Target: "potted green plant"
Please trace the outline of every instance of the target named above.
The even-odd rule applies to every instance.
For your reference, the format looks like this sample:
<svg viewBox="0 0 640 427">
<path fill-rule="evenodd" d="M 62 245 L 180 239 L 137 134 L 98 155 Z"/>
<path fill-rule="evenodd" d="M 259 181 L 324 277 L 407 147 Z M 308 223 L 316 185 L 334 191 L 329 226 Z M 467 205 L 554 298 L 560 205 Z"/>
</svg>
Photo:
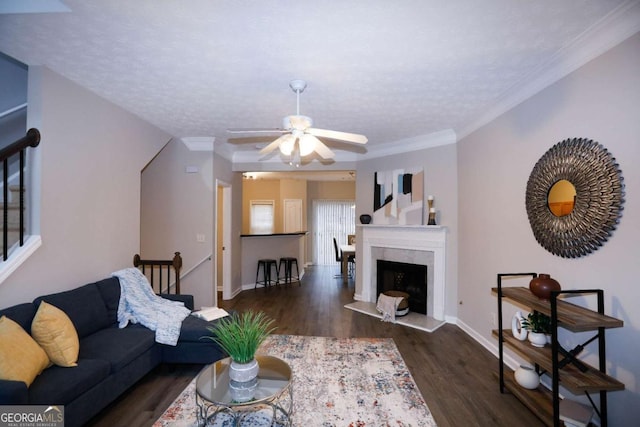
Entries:
<svg viewBox="0 0 640 427">
<path fill-rule="evenodd" d="M 240 314 L 235 313 L 218 321 L 215 326 L 207 328 L 213 335 L 205 337 L 219 344 L 222 349 L 229 354 L 231 361 L 229 370 L 230 386 L 231 393 L 234 400 L 241 402 L 252 400 L 257 383 L 257 376 L 259 367 L 254 355 L 260 345 L 276 328 L 271 326 L 274 321 L 266 316 L 264 312 L 256 312 L 249 310 Z"/>
<path fill-rule="evenodd" d="M 547 341 L 547 336 L 551 331 L 551 318 L 545 314 L 535 310 L 528 314 L 528 315 L 522 322 L 522 327 L 529 331 L 528 337 L 533 346 L 544 347 Z"/>
</svg>

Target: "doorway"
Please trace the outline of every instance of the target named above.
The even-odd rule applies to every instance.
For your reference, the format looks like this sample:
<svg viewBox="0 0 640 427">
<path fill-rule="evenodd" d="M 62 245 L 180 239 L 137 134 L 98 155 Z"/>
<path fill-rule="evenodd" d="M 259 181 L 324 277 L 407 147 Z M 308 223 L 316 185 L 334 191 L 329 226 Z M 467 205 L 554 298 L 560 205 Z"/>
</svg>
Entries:
<svg viewBox="0 0 640 427">
<path fill-rule="evenodd" d="M 283 203 L 284 213 L 284 226 L 283 228 L 285 233 L 293 233 L 297 232 L 302 231 L 302 199 L 284 199 Z"/>
<path fill-rule="evenodd" d="M 232 188 L 230 184 L 220 180 L 216 180 L 216 240 L 215 253 L 216 269 L 215 304 L 217 307 L 217 294 L 221 289 L 223 300 L 232 299 L 231 278 L 231 196 Z"/>
<path fill-rule="evenodd" d="M 314 245 L 313 262 L 317 265 L 330 265 L 336 263 L 336 255 L 333 243 L 333 238 L 336 238 L 338 246 L 347 244 L 347 236 L 350 234 L 355 234 L 355 200 L 313 200 L 313 206 L 314 228 Z"/>
</svg>

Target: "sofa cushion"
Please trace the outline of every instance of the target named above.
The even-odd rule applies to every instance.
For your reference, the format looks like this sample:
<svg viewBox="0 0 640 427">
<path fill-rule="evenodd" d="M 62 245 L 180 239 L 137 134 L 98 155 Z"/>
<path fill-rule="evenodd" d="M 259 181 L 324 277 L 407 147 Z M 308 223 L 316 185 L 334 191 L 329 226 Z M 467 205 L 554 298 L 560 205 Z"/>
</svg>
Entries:
<svg viewBox="0 0 640 427">
<path fill-rule="evenodd" d="M 1 310 L 0 311 L 0 317 L 4 315 L 13 320 L 21 326 L 27 333 L 31 334 L 31 323 L 36 311 L 34 304 L 30 303 L 23 303 Z"/>
<path fill-rule="evenodd" d="M 119 279 L 116 277 L 111 277 L 94 283 L 101 294 L 106 306 L 110 323 L 117 323 L 117 314 L 121 292 Z"/>
<path fill-rule="evenodd" d="M 202 337 L 212 336 L 212 333 L 206 328 L 215 326 L 216 321 L 209 322 L 203 319 L 190 315 L 183 320 L 179 338 L 179 342 L 208 342 L 208 339 Z"/>
<path fill-rule="evenodd" d="M 43 300 L 40 304 L 32 323 L 32 336 L 35 340 L 44 350 L 51 361 L 58 366 L 67 367 L 76 366 L 79 350 L 79 340 L 78 335 L 73 324 L 69 318 L 63 311 Z"/>
<path fill-rule="evenodd" d="M 39 378 L 34 382 L 29 390 L 29 404 L 58 404 L 62 405 L 67 404 L 82 394 L 108 377 L 110 370 L 110 366 L 108 362 L 104 360 L 90 359 L 79 359 L 76 367 L 65 367 L 53 366 L 43 371 Z"/>
<path fill-rule="evenodd" d="M 122 329 L 116 327 L 112 327 L 101 330 L 87 337 L 83 338 L 80 342 L 80 358 L 101 359 L 108 361 L 111 366 L 111 372 L 117 372 L 155 344 L 155 333 L 147 328 L 137 325 L 132 325 Z"/>
<path fill-rule="evenodd" d="M 0 347 L 0 379 L 5 380 L 22 381 L 29 387 L 34 380 L 50 363 L 48 358 L 45 352 L 19 324 L 3 315 L 0 319 L 0 341 L 2 344 Z"/>
<path fill-rule="evenodd" d="M 111 325 L 106 306 L 98 289 L 95 284 L 88 284 L 75 289 L 54 294 L 39 297 L 34 302 L 37 306 L 41 301 L 45 301 L 57 307 L 66 313 L 73 323 L 80 339 Z"/>
</svg>

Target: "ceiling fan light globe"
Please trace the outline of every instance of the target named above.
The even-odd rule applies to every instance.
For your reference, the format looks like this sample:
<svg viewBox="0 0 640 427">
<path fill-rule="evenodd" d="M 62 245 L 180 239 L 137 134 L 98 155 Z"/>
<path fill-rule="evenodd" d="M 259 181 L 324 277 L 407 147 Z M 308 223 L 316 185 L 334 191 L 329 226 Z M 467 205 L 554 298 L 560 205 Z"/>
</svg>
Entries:
<svg viewBox="0 0 640 427">
<path fill-rule="evenodd" d="M 305 135 L 300 139 L 299 143 L 300 155 L 303 157 L 308 155 L 314 152 L 316 147 L 316 138 L 310 135 Z"/>
<path fill-rule="evenodd" d="M 280 144 L 279 148 L 281 153 L 287 156 L 290 156 L 293 151 L 295 142 L 295 138 L 291 135 L 289 135 L 289 137 L 284 139 L 282 143 Z"/>
</svg>

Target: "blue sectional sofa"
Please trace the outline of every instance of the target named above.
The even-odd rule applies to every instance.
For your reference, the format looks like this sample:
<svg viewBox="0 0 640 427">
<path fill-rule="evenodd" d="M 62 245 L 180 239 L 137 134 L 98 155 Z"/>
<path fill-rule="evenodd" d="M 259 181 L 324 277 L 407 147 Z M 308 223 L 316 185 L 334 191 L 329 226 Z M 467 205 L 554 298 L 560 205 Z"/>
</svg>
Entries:
<svg viewBox="0 0 640 427">
<path fill-rule="evenodd" d="M 122 329 L 118 328 L 117 313 L 120 295 L 120 284 L 118 278 L 112 277 L 67 291 L 40 297 L 33 301 L 0 310 L 0 317 L 4 315 L 21 325 L 26 332 L 31 333 L 31 322 L 42 300 L 66 312 L 78 334 L 80 345 L 77 366 L 73 367 L 50 366 L 39 375 L 29 387 L 22 381 L 0 380 L 0 405 L 28 404 L 49 405 L 65 405 L 65 427 L 81 426 L 160 363 L 184 363 L 209 364 L 226 356 L 219 346 L 209 339 L 200 338 L 211 333 L 205 328 L 213 324 L 190 315 L 183 321 L 178 343 L 175 347 L 156 343 L 154 331 L 138 324 L 130 325 Z M 193 310 L 193 297 L 189 295 L 162 295 L 167 298 L 184 301 L 186 307 Z"/>
</svg>

